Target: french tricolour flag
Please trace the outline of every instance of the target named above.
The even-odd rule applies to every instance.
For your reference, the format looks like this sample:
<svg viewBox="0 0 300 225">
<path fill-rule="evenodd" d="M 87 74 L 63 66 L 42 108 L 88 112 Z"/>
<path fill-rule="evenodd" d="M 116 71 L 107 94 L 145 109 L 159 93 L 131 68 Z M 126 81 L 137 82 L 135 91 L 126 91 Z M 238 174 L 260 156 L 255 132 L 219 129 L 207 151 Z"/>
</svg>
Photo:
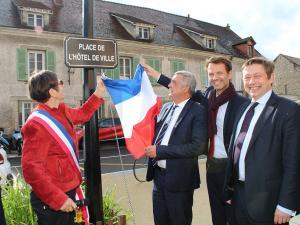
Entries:
<svg viewBox="0 0 300 225">
<path fill-rule="evenodd" d="M 145 151 L 144 152 L 145 147 L 151 145 L 154 136 L 155 122 L 155 116 L 159 113 L 161 106 L 161 100 L 154 92 L 148 77 L 140 63 L 137 67 L 133 80 L 115 80 L 105 79 L 103 80 L 115 106 L 121 121 L 127 148 L 135 158 L 139 158 L 144 155 Z"/>
</svg>

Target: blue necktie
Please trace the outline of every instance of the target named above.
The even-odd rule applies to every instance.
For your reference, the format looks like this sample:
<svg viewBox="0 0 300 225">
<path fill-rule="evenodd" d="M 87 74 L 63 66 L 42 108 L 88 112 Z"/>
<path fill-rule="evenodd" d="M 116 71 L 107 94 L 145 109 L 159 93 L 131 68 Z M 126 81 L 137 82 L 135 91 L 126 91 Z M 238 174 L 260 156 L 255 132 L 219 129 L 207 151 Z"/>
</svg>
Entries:
<svg viewBox="0 0 300 225">
<path fill-rule="evenodd" d="M 173 106 L 169 115 L 166 119 L 166 120 L 163 125 L 163 126 L 160 130 L 158 134 L 158 137 L 156 138 L 155 145 L 160 145 L 162 141 L 167 130 L 170 123 L 175 110 L 178 106 L 176 105 L 174 106 Z"/>
<path fill-rule="evenodd" d="M 258 104 L 256 101 L 249 109 L 245 115 L 241 128 L 236 140 L 234 154 L 234 167 L 237 180 L 238 178 L 239 170 L 238 166 L 240 157 L 241 150 L 246 136 L 248 130 L 252 119 L 254 115 L 254 110 L 255 108 Z"/>
</svg>

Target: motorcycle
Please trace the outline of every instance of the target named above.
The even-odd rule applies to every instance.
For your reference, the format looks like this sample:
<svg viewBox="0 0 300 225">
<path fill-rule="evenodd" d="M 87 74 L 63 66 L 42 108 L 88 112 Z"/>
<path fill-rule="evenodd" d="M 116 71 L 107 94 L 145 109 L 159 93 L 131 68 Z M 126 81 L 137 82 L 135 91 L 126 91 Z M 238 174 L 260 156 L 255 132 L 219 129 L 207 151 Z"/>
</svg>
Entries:
<svg viewBox="0 0 300 225">
<path fill-rule="evenodd" d="M 23 143 L 22 136 L 20 130 L 14 130 L 13 134 L 12 135 L 12 144 L 13 148 L 17 150 L 19 156 L 20 155 L 22 154 Z"/>
<path fill-rule="evenodd" d="M 11 170 L 11 165 L 9 161 L 8 162 L 7 154 L 5 149 L 8 149 L 9 147 L 9 143 L 6 139 L 2 137 L 3 133 L 4 132 L 0 131 L 0 185 L 11 184 L 12 186 L 14 178 L 13 174 Z"/>
</svg>

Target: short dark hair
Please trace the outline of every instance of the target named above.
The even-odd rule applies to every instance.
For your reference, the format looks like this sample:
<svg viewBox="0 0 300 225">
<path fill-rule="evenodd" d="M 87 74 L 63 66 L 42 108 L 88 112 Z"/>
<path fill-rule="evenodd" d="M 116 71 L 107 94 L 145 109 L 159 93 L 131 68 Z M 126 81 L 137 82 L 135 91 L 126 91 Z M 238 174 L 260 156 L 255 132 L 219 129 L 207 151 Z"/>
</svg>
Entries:
<svg viewBox="0 0 300 225">
<path fill-rule="evenodd" d="M 224 57 L 220 56 L 216 57 L 218 56 L 214 56 L 206 60 L 206 68 L 207 70 L 208 66 L 210 63 L 215 64 L 224 64 L 225 68 L 228 73 L 232 70 L 232 65 L 231 61 Z"/>
<path fill-rule="evenodd" d="M 274 72 L 275 66 L 273 62 L 263 57 L 254 57 L 249 59 L 242 65 L 242 69 L 249 65 L 258 64 L 263 66 L 269 80 L 271 77 L 271 76 Z"/>
<path fill-rule="evenodd" d="M 47 71 L 43 70 L 36 73 L 31 76 L 28 81 L 29 87 L 29 92 L 31 99 L 32 99 L 38 102 L 46 102 L 50 97 L 49 91 L 52 87 L 53 88 L 57 90 L 58 83 L 58 79 L 56 73 L 49 71 Z"/>
</svg>

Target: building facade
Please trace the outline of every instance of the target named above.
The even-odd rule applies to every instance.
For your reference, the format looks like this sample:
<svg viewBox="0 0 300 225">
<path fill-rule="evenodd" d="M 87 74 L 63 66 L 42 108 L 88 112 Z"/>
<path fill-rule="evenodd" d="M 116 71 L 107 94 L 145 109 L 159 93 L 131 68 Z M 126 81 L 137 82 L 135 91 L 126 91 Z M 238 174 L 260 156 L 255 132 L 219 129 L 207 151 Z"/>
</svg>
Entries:
<svg viewBox="0 0 300 225">
<path fill-rule="evenodd" d="M 254 49 L 255 41 L 251 36 L 243 39 L 230 29 L 228 25 L 224 27 L 193 19 L 194 18 L 180 16 L 146 8 L 108 2 L 100 0 L 94 0 L 94 37 L 116 39 L 118 46 L 118 66 L 114 69 L 95 69 L 95 75 L 103 72 L 108 76 L 114 79 L 131 79 L 138 63 L 145 62 L 165 74 L 170 75 L 179 70 L 188 70 L 195 74 L 198 82 L 198 88 L 202 90 L 209 86 L 206 72 L 204 68 L 206 59 L 212 56 L 224 56 L 233 61 L 233 82 L 238 91 L 242 91 L 241 66 L 245 59 L 260 54 Z M 82 30 L 82 0 L 41 0 L 37 1 L 23 0 L 0 0 L 0 7 L 0 93 L 0 127 L 3 127 L 6 133 L 10 133 L 23 125 L 35 103 L 28 98 L 27 81 L 32 72 L 45 69 L 53 71 L 64 81 L 65 95 L 65 102 L 73 107 L 82 104 L 83 89 L 82 68 L 68 68 L 64 63 L 64 38 L 69 35 L 81 36 Z M 112 111 L 109 96 L 105 96 L 106 104 L 98 111 L 101 117 L 112 117 Z M 164 101 L 168 100 L 168 90 L 158 86 L 152 79 L 154 90 Z"/>
<path fill-rule="evenodd" d="M 285 95 L 294 96 L 300 99 L 300 91 L 299 87 L 300 81 L 300 58 L 293 57 L 281 54 L 280 54 L 275 58 L 274 62 L 275 66 L 275 82 L 274 89 L 277 93 L 281 95 Z"/>
</svg>

